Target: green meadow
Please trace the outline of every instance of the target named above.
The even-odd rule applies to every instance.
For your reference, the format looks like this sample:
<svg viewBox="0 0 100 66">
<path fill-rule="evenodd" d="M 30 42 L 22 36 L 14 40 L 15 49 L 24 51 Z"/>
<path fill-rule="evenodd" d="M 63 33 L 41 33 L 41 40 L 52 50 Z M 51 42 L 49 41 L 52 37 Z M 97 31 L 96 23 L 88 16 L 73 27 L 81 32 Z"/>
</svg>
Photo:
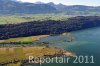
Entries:
<svg viewBox="0 0 100 66">
<path fill-rule="evenodd" d="M 35 21 L 39 21 L 52 20 L 68 20 L 66 19 L 72 16 L 69 16 L 63 15 L 57 14 L 59 15 L 53 14 L 32 14 L 34 15 L 30 14 L 25 14 L 27 15 L 10 15 L 0 16 L 0 24 L 13 24 L 25 22 Z"/>
</svg>

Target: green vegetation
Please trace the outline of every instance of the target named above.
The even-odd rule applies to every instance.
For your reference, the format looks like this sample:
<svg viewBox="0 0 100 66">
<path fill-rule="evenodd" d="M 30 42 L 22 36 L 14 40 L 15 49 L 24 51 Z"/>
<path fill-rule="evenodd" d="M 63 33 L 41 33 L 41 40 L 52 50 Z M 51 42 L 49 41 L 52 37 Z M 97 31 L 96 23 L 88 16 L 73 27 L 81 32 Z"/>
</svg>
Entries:
<svg viewBox="0 0 100 66">
<path fill-rule="evenodd" d="M 58 14 L 60 15 L 50 14 L 44 14 L 46 15 L 42 14 L 36 14 L 32 15 L 31 13 L 31 15 L 29 14 L 27 15 L 19 15 L 5 16 L 0 16 L 0 24 L 13 24 L 25 22 L 35 21 L 39 21 L 52 20 L 66 20 L 69 16 L 62 15 Z"/>
<path fill-rule="evenodd" d="M 0 40 L 0 42 L 32 42 L 33 40 L 32 41 L 32 36 L 28 37 L 24 37 L 18 38 L 13 38 L 5 40 Z"/>
<path fill-rule="evenodd" d="M 50 43 L 48 42 L 39 42 L 38 40 L 42 38 L 48 37 L 50 35 L 41 35 L 37 36 L 32 36 L 26 37 L 12 38 L 4 40 L 0 40 L 0 47 L 22 47 L 35 46 L 46 46 Z"/>
<path fill-rule="evenodd" d="M 79 16 L 70 18 L 66 17 L 66 20 L 63 19 L 62 21 L 60 17 L 59 19 L 60 20 L 56 19 L 58 20 L 53 20 L 49 19 L 51 20 L 45 18 L 45 20 L 43 21 L 36 19 L 39 21 L 31 21 L 18 24 L 10 24 L 0 25 L 0 40 L 8 39 L 10 38 L 25 37 L 29 36 L 44 35 L 50 35 L 57 34 L 61 34 L 65 32 L 67 32 L 79 30 L 90 28 L 94 27 L 98 27 L 100 26 L 99 21 L 100 21 L 100 17 L 98 16 Z M 59 16 L 54 18 L 58 18 L 60 16 L 57 15 L 55 16 Z M 22 17 L 23 18 L 27 19 L 24 17 L 26 16 Z"/>
<path fill-rule="evenodd" d="M 38 40 L 42 38 L 48 37 L 50 35 L 41 35 L 37 36 L 33 36 L 25 37 L 13 38 L 8 39 L 4 40 L 0 40 L 0 43 L 5 42 L 9 43 L 12 42 L 30 42 Z"/>
</svg>

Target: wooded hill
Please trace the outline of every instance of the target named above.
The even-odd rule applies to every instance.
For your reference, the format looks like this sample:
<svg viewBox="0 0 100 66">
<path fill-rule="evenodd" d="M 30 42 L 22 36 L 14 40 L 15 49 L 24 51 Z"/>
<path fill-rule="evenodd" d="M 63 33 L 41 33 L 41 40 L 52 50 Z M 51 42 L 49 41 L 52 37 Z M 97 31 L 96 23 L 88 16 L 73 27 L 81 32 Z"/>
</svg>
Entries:
<svg viewBox="0 0 100 66">
<path fill-rule="evenodd" d="M 66 32 L 74 31 L 84 29 L 95 27 L 96 27 L 100 26 L 100 17 L 98 16 L 76 16 L 78 17 L 74 17 L 67 19 L 69 20 L 63 21 L 61 21 L 57 20 L 59 21 L 55 20 L 57 21 L 53 20 L 41 21 L 35 21 L 22 23 L 16 24 L 8 24 L 0 25 L 0 40 L 11 38 L 22 37 L 37 35 L 40 35 L 51 34 L 49 35 L 54 34 L 60 34 Z"/>
</svg>

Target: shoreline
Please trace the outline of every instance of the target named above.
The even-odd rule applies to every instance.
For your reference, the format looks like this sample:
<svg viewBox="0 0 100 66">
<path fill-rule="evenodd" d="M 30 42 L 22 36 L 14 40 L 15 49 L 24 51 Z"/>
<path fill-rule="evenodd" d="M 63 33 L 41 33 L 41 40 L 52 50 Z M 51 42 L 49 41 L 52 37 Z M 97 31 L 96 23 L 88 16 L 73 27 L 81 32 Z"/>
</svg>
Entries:
<svg viewBox="0 0 100 66">
<path fill-rule="evenodd" d="M 39 36 L 34 36 L 24 37 L 12 38 L 4 40 L 0 40 L 0 43 L 6 42 L 4 43 L 8 42 L 6 43 L 15 42 L 26 42 L 31 41 L 29 42 L 33 41 L 37 41 L 43 38 L 49 37 L 51 35 L 37 35 Z"/>
</svg>

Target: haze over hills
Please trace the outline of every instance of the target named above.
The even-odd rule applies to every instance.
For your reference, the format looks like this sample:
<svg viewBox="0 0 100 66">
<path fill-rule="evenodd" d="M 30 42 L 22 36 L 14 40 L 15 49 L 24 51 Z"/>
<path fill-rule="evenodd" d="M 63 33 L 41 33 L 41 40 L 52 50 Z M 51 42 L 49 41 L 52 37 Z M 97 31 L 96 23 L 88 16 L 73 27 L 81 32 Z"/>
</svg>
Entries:
<svg viewBox="0 0 100 66">
<path fill-rule="evenodd" d="M 54 4 L 53 2 L 45 3 L 40 2 L 32 3 L 24 2 L 20 2 L 16 0 L 0 0 L 0 14 L 34 14 L 39 13 L 37 14 L 44 13 L 62 13 L 68 15 L 100 15 L 100 6 L 96 7 L 91 6 L 79 5 L 71 5 L 67 6 L 69 5 L 64 5 L 60 3 L 61 4 Z"/>
<path fill-rule="evenodd" d="M 28 13 L 26 14 L 33 13 L 48 13 L 56 11 L 56 8 L 47 4 L 40 4 L 26 3 L 19 2 L 8 0 L 0 0 L 0 14 L 13 14 L 20 13 L 24 14 Z"/>
</svg>

